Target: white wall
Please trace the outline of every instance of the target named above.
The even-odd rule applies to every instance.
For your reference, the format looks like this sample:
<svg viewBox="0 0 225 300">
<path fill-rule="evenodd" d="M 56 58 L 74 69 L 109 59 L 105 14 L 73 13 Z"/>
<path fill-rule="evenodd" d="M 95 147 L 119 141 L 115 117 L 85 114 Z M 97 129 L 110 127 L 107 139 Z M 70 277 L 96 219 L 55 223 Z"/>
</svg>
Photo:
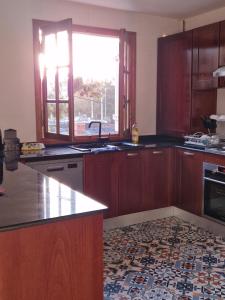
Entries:
<svg viewBox="0 0 225 300">
<path fill-rule="evenodd" d="M 225 20 L 225 7 L 215 10 L 211 11 L 207 13 L 203 14 L 190 18 L 186 19 L 186 26 L 187 30 L 202 26 L 213 23 Z M 225 90 L 224 88 L 222 89 L 218 89 L 217 92 L 217 113 L 220 114 L 225 114 Z"/>
<path fill-rule="evenodd" d="M 199 15 L 189 18 L 186 19 L 186 28 L 187 30 L 195 28 L 206 25 L 224 20 L 225 20 L 225 7 L 218 9 Z"/>
<path fill-rule="evenodd" d="M 61 0 L 0 0 L 0 59 L 0 128 L 4 129 L 9 128 L 14 128 L 18 130 L 18 135 L 22 141 L 32 141 L 36 139 L 35 120 L 34 82 L 33 77 L 33 55 L 32 32 L 32 19 L 55 20 L 55 21 L 67 18 L 73 18 L 73 23 L 85 25 L 113 28 L 117 29 L 124 28 L 137 32 L 137 120 L 141 134 L 155 134 L 156 108 L 156 77 L 157 55 L 157 38 L 163 34 L 171 34 L 179 31 L 180 27 L 180 22 L 174 19 L 163 18 L 144 14 L 138 14 L 116 10 L 106 9 L 72 3 Z"/>
</svg>

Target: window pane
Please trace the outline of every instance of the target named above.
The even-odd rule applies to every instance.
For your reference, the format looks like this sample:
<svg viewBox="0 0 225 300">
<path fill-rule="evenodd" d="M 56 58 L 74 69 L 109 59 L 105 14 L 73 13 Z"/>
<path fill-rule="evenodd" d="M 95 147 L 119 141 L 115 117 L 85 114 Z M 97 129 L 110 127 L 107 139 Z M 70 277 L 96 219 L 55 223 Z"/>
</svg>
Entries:
<svg viewBox="0 0 225 300">
<path fill-rule="evenodd" d="M 45 59 L 46 67 L 49 68 L 55 68 L 57 64 L 57 51 L 56 42 L 56 38 L 55 34 L 50 34 L 45 36 Z"/>
<path fill-rule="evenodd" d="M 56 133 L 56 104 L 50 103 L 48 103 L 47 106 L 48 125 L 48 132 L 51 133 Z"/>
<path fill-rule="evenodd" d="M 47 85 L 47 99 L 50 100 L 54 100 L 56 99 L 55 84 L 55 69 L 47 69 L 46 73 Z"/>
<path fill-rule="evenodd" d="M 69 47 L 68 36 L 68 32 L 66 31 L 62 31 L 57 33 L 57 60 L 58 66 L 64 66 L 69 64 Z"/>
<path fill-rule="evenodd" d="M 119 92 L 119 37 L 110 37 L 87 34 L 73 33 L 73 62 L 74 84 L 74 101 L 75 135 L 79 136 L 86 135 L 94 135 L 98 134 L 98 128 L 93 126 L 89 130 L 88 125 L 91 120 L 98 120 L 102 122 L 102 134 L 118 134 Z"/>
<path fill-rule="evenodd" d="M 69 135 L 69 117 L 68 104 L 64 103 L 60 103 L 62 104 L 59 104 L 59 115 L 60 121 L 59 119 L 60 125 L 60 134 L 67 135 Z"/>
<path fill-rule="evenodd" d="M 58 73 L 59 89 L 59 100 L 68 100 L 68 77 L 69 71 L 68 67 L 64 68 L 59 68 Z"/>
</svg>

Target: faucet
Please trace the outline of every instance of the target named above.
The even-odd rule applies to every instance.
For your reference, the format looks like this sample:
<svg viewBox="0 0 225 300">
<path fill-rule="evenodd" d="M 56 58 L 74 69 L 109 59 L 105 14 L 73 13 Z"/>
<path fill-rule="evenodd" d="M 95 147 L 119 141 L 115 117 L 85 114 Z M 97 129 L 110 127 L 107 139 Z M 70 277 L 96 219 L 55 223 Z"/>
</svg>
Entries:
<svg viewBox="0 0 225 300">
<path fill-rule="evenodd" d="M 101 131 L 102 125 L 101 121 L 91 121 L 88 126 L 89 129 L 92 125 L 93 124 L 99 124 L 99 135 L 98 133 L 99 137 L 99 141 L 101 138 Z"/>
</svg>

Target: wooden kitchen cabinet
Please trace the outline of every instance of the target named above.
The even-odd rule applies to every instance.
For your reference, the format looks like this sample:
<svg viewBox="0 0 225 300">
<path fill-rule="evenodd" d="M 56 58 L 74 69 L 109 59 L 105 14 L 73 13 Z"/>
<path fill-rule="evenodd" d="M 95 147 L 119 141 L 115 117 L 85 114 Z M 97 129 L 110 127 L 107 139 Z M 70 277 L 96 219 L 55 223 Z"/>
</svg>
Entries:
<svg viewBox="0 0 225 300">
<path fill-rule="evenodd" d="M 223 22 L 220 22 L 220 43 L 219 60 L 219 67 L 225 66 L 225 21 L 221 21 Z M 225 87 L 225 77 L 220 77 L 219 80 L 219 87 L 221 88 Z"/>
<path fill-rule="evenodd" d="M 188 211 L 197 215 L 201 215 L 202 207 L 202 201 L 203 193 L 202 189 L 203 183 L 202 184 L 203 160 L 203 154 L 199 152 L 192 151 L 181 149 L 177 149 L 176 152 L 176 197 L 176 205 L 180 208 Z"/>
<path fill-rule="evenodd" d="M 139 150 L 140 151 L 128 151 L 119 153 L 119 157 L 118 164 L 119 162 L 118 187 L 118 215 L 123 215 L 138 212 L 142 210 L 143 181 L 143 160 L 142 155 L 143 151 Z"/>
<path fill-rule="evenodd" d="M 209 116 L 216 113 L 217 101 L 217 86 L 218 80 L 212 76 L 212 72 L 218 67 L 219 41 L 219 23 L 206 26 L 189 31 L 165 37 L 158 40 L 158 64 L 157 87 L 157 134 L 163 134 L 175 136 L 184 136 L 185 134 L 199 132 L 207 132 L 200 117 Z M 192 46 L 193 48 L 193 56 L 192 53 Z"/>
<path fill-rule="evenodd" d="M 213 78 L 213 72 L 218 68 L 219 50 L 219 23 L 216 23 L 200 27 L 193 30 L 193 63 L 192 86 L 193 90 L 199 90 L 216 89 L 218 86 L 218 78 Z"/>
<path fill-rule="evenodd" d="M 84 192 L 88 195 L 108 206 L 108 209 L 105 213 L 104 217 L 106 218 L 160 208 L 168 206 L 172 204 L 173 182 L 174 184 L 172 173 L 174 170 L 173 166 L 174 158 L 174 149 L 166 148 L 157 148 L 155 149 L 148 149 L 133 151 L 127 151 L 110 153 L 106 153 L 94 155 L 85 155 L 84 160 Z"/>
<path fill-rule="evenodd" d="M 165 134 L 177 136 L 182 136 L 189 131 L 190 127 L 191 99 L 191 83 L 192 61 L 192 30 L 161 38 L 158 41 L 158 60 L 157 83 L 157 134 Z"/>
<path fill-rule="evenodd" d="M 100 212 L 88 216 L 88 215 L 51 222 L 23 228 L 17 228 L 0 233 L 0 280 L 1 284 L 0 295 L 0 300 L 72 300 L 103 299 L 103 246 L 102 242 L 103 228 L 103 224 L 102 213 Z"/>
<path fill-rule="evenodd" d="M 170 148 L 155 148 L 157 149 L 143 151 L 144 174 L 143 177 L 144 182 L 143 201 L 143 210 L 148 210 L 166 207 L 171 205 L 174 188 L 173 190 L 173 173 L 174 169 L 173 160 L 174 149 Z"/>
<path fill-rule="evenodd" d="M 91 155 L 84 155 L 84 192 L 89 196 L 105 204 L 109 208 L 104 214 L 105 218 L 113 217 L 117 215 L 118 179 L 118 173 L 117 169 L 118 165 L 116 162 L 117 160 L 117 153 L 101 153 L 103 154 Z"/>
</svg>

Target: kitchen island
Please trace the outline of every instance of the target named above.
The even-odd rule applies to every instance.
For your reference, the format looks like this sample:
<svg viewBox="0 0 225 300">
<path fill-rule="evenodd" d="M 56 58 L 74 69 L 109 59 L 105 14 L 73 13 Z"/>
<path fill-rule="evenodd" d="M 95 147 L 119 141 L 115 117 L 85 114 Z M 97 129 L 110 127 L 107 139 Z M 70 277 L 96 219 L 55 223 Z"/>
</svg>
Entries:
<svg viewBox="0 0 225 300">
<path fill-rule="evenodd" d="M 106 207 L 90 198 L 72 190 L 66 186 L 51 178 L 41 174 L 22 164 L 18 163 L 18 169 L 13 171 L 6 170 L 5 166 L 1 162 L 1 176 L 0 217 L 0 299 L 5 300 L 73 300 L 102 299 L 103 275 L 102 229 L 103 225 L 102 212 Z"/>
</svg>

